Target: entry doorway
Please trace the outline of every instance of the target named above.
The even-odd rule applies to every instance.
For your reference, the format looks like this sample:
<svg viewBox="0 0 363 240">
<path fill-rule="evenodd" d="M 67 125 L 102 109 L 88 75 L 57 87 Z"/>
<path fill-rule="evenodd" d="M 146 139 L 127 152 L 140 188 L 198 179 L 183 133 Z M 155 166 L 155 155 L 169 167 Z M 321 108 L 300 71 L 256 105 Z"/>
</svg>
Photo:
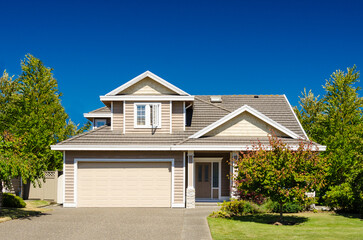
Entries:
<svg viewBox="0 0 363 240">
<path fill-rule="evenodd" d="M 196 195 L 196 199 L 203 200 L 219 200 L 221 197 L 221 162 L 222 158 L 195 158 L 194 173 L 194 179 Z"/>
</svg>

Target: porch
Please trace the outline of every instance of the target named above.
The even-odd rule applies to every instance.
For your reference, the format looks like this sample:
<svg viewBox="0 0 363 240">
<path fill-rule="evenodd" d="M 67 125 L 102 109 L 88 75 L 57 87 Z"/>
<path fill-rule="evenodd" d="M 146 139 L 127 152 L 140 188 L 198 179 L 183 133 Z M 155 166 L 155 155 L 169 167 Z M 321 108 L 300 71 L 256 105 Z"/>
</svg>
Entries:
<svg viewBox="0 0 363 240">
<path fill-rule="evenodd" d="M 189 151 L 187 155 L 186 182 L 186 208 L 194 208 L 196 205 L 211 204 L 215 205 L 219 202 L 235 197 L 235 192 L 231 178 L 233 170 L 233 165 L 238 156 L 238 152 L 199 152 Z"/>
</svg>

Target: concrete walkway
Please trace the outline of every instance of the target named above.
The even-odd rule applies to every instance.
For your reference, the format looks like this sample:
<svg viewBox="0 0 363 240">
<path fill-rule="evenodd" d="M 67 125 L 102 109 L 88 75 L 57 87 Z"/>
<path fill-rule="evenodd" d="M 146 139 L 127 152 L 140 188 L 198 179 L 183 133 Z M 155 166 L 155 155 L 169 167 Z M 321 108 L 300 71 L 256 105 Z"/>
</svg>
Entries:
<svg viewBox="0 0 363 240">
<path fill-rule="evenodd" d="M 206 217 L 219 207 L 199 207 L 195 209 L 144 208 L 71 208 L 53 207 L 53 211 L 48 212 L 41 216 L 9 221 L 0 224 L 0 236 L 11 236 L 11 239 L 16 239 L 20 240 L 25 239 L 29 240 L 34 239 L 40 240 L 45 239 L 118 239 L 186 239 L 190 240 L 195 239 L 211 239 L 210 233 Z"/>
</svg>

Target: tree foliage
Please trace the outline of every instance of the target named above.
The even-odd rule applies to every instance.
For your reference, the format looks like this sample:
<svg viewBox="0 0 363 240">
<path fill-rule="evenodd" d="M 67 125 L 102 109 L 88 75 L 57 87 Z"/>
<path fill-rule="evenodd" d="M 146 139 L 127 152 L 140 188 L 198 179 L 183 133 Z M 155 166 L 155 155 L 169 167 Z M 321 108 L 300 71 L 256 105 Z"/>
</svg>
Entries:
<svg viewBox="0 0 363 240">
<path fill-rule="evenodd" d="M 240 157 L 237 162 L 238 175 L 235 179 L 237 188 L 241 193 L 246 194 L 253 192 L 257 194 L 261 194 L 280 204 L 280 215 L 282 218 L 282 209 L 284 203 L 291 202 L 298 202 L 302 203 L 307 200 L 306 192 L 309 192 L 318 189 L 323 186 L 325 173 L 325 163 L 324 159 L 320 157 L 315 147 L 312 143 L 306 143 L 301 141 L 297 149 L 292 149 L 279 138 L 273 136 L 269 138 L 269 146 L 265 146 L 259 143 L 253 147 L 250 151 L 242 152 Z"/>
<path fill-rule="evenodd" d="M 21 154 L 23 161 L 17 161 L 19 154 L 15 151 L 11 157 L 12 152 L 3 150 L 2 154 L 7 154 L 5 159 L 9 160 L 8 162 L 4 161 L 4 168 L 12 169 L 4 178 L 0 180 L 7 182 L 8 177 L 22 176 L 24 181 L 27 179 L 32 181 L 42 176 L 45 170 L 54 170 L 62 168 L 62 153 L 50 150 L 50 145 L 55 144 L 77 134 L 89 129 L 91 123 L 88 123 L 80 129 L 70 119 L 64 108 L 61 104 L 61 99 L 62 94 L 59 92 L 57 80 L 53 77 L 53 69 L 46 67 L 40 60 L 29 54 L 28 54 L 21 63 L 22 72 L 18 78 L 9 77 L 6 71 L 0 79 L 0 132 L 10 133 L 14 142 L 4 141 L 8 144 L 12 143 L 14 146 L 21 145 Z M 17 163 L 20 168 L 15 168 Z"/>
<path fill-rule="evenodd" d="M 348 68 L 346 72 L 339 70 L 333 73 L 324 86 L 325 94 L 322 98 L 315 97 L 311 90 L 307 94 L 305 89 L 300 98 L 300 109 L 296 111 L 303 126 L 310 138 L 319 143 L 327 146 L 327 151 L 323 154 L 328 157 L 329 165 L 327 179 L 328 184 L 324 191 L 326 201 L 330 206 L 342 209 L 351 210 L 356 210 L 363 205 L 363 191 L 356 187 L 356 182 L 363 182 L 363 118 L 362 114 L 363 102 L 363 98 L 359 96 L 360 87 L 355 87 L 359 82 L 359 73 L 355 67 Z"/>
<path fill-rule="evenodd" d="M 15 136 L 10 133 L 5 131 L 0 134 L 0 208 L 2 203 L 2 191 L 4 186 L 10 186 L 11 180 L 16 177 L 20 177 L 31 178 L 35 175 L 31 173 L 33 171 L 31 167 L 33 163 L 34 158 L 30 155 L 25 153 L 23 150 L 25 146 L 21 139 Z"/>
</svg>

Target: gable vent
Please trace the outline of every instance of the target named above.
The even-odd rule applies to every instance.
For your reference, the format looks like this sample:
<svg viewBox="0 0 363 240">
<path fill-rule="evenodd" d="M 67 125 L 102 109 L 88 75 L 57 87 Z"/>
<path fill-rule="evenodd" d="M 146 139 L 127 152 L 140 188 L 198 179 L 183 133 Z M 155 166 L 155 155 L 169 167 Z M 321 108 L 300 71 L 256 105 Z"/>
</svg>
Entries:
<svg viewBox="0 0 363 240">
<path fill-rule="evenodd" d="M 222 101 L 222 100 L 221 96 L 211 96 L 210 99 L 211 102 L 214 103 L 221 103 Z"/>
</svg>

